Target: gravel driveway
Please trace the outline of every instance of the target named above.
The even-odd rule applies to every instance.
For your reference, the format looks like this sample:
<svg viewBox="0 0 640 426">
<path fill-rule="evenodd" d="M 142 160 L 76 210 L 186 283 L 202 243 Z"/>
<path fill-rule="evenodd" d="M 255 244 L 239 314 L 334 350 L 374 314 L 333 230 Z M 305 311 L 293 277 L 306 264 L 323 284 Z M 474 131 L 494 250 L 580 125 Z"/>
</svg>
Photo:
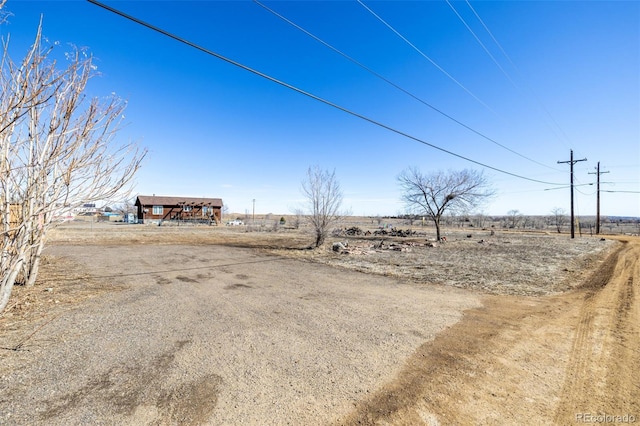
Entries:
<svg viewBox="0 0 640 426">
<path fill-rule="evenodd" d="M 342 416 L 397 373 L 416 348 L 459 320 L 463 310 L 481 305 L 479 295 L 453 288 L 419 284 L 263 254 L 250 249 L 203 245 L 142 244 L 123 246 L 50 246 L 47 254 L 66 257 L 84 268 L 91 278 L 123 289 L 84 302 L 52 319 L 45 319 L 20 337 L 24 339 L 40 325 L 45 324 L 19 351 L 0 350 L 0 424 L 36 424 L 59 425 L 82 424 L 260 424 L 327 424 Z M 0 336 L 0 347 L 16 346 L 16 335 Z"/>
</svg>

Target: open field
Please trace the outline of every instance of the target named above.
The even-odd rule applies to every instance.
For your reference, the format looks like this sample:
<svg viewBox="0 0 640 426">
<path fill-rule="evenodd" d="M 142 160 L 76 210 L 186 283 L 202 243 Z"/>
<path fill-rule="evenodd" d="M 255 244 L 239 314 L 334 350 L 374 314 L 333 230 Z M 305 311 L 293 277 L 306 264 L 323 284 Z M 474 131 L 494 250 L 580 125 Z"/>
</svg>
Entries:
<svg viewBox="0 0 640 426">
<path fill-rule="evenodd" d="M 318 250 L 306 250 L 312 240 L 304 229 L 281 229 L 273 233 L 270 227 L 222 227 L 162 226 L 109 224 L 74 224 L 56 232 L 53 238 L 57 244 L 116 244 L 120 245 L 139 244 L 213 244 L 260 249 L 280 256 L 330 265 L 362 272 L 411 280 L 416 283 L 439 284 L 477 290 L 491 294 L 547 295 L 565 291 L 578 285 L 585 272 L 591 270 L 594 262 L 613 247 L 614 239 L 589 236 L 579 237 L 572 240 L 565 234 L 542 232 L 514 232 L 506 230 L 490 230 L 449 228 L 444 231 L 448 242 L 441 244 L 432 244 L 435 232 L 432 227 L 412 226 L 414 234 L 403 238 L 374 234 L 379 231 L 377 222 L 355 218 L 343 223 L 343 229 L 355 227 L 372 233 L 367 236 L 350 236 L 334 232 L 324 247 Z M 400 220 L 387 220 L 383 233 L 393 229 L 410 229 Z M 332 251 L 331 242 L 347 242 L 348 249 L 339 254 Z"/>
<path fill-rule="evenodd" d="M 175 227 L 86 223 L 66 225 L 52 234 L 39 284 L 33 289 L 18 288 L 8 309 L 0 318 L 0 424 L 532 424 L 575 424 L 579 414 L 631 415 L 640 422 L 640 308 L 638 302 L 640 241 L 637 237 L 568 239 L 567 235 L 448 229 L 445 244 L 430 244 L 433 235 L 420 233 L 405 237 L 335 235 L 323 249 L 307 250 L 310 238 L 300 231 L 247 232 L 245 227 Z M 334 240 L 348 243 L 341 254 L 330 249 Z"/>
</svg>

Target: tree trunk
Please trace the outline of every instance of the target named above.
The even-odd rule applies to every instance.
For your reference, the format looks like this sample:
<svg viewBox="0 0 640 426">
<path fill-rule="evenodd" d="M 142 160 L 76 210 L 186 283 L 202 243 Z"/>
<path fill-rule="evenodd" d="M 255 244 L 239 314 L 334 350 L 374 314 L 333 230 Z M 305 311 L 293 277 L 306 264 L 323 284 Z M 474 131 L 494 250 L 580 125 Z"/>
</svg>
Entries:
<svg viewBox="0 0 640 426">
<path fill-rule="evenodd" d="M 25 275 L 25 285 L 28 287 L 33 287 L 35 283 L 38 274 L 41 258 L 41 254 L 43 250 L 44 246 L 44 241 L 42 238 L 37 245 L 31 249 L 31 252 Z"/>
<path fill-rule="evenodd" d="M 7 305 L 11 295 L 12 291 L 14 285 L 19 272 L 21 269 L 23 260 L 19 259 L 9 270 L 2 271 L 4 273 L 0 282 L 0 313 L 3 312 Z"/>
<path fill-rule="evenodd" d="M 321 246 L 323 244 L 326 237 L 325 238 L 325 233 L 319 230 L 316 232 L 315 247 L 317 248 Z"/>
</svg>

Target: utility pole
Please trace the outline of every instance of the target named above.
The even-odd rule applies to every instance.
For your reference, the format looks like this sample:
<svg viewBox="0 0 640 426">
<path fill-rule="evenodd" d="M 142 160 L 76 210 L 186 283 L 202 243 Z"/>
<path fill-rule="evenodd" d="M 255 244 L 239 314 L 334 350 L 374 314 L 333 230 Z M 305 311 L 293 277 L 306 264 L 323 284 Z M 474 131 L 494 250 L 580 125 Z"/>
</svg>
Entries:
<svg viewBox="0 0 640 426">
<path fill-rule="evenodd" d="M 575 230 L 574 207 L 574 178 L 573 167 L 576 162 L 582 161 L 586 161 L 586 158 L 578 160 L 573 160 L 573 150 L 570 150 L 570 161 L 558 161 L 557 164 L 566 163 L 570 163 L 570 185 L 571 207 L 571 239 L 575 238 Z"/>
<path fill-rule="evenodd" d="M 605 173 L 609 173 L 608 171 L 606 172 L 600 172 L 600 162 L 597 163 L 596 173 L 590 172 L 587 174 L 596 174 L 597 176 L 597 205 L 596 226 L 596 234 L 597 236 L 600 232 L 600 175 Z"/>
<path fill-rule="evenodd" d="M 255 201 L 257 200 L 253 199 L 253 203 L 252 220 L 252 224 L 255 225 Z"/>
</svg>

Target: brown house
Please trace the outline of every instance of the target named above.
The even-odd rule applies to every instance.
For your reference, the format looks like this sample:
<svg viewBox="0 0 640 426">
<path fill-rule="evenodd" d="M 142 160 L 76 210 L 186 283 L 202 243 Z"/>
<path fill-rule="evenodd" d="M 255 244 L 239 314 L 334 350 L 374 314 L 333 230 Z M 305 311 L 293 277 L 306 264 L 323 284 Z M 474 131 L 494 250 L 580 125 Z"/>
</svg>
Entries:
<svg viewBox="0 0 640 426">
<path fill-rule="evenodd" d="M 166 220 L 189 221 L 207 223 L 221 223 L 221 213 L 223 204 L 221 198 L 201 198 L 185 197 L 163 196 L 149 196 L 139 195 L 136 199 L 135 204 L 137 208 L 138 219 L 141 224 L 147 221 L 162 221 Z"/>
</svg>

